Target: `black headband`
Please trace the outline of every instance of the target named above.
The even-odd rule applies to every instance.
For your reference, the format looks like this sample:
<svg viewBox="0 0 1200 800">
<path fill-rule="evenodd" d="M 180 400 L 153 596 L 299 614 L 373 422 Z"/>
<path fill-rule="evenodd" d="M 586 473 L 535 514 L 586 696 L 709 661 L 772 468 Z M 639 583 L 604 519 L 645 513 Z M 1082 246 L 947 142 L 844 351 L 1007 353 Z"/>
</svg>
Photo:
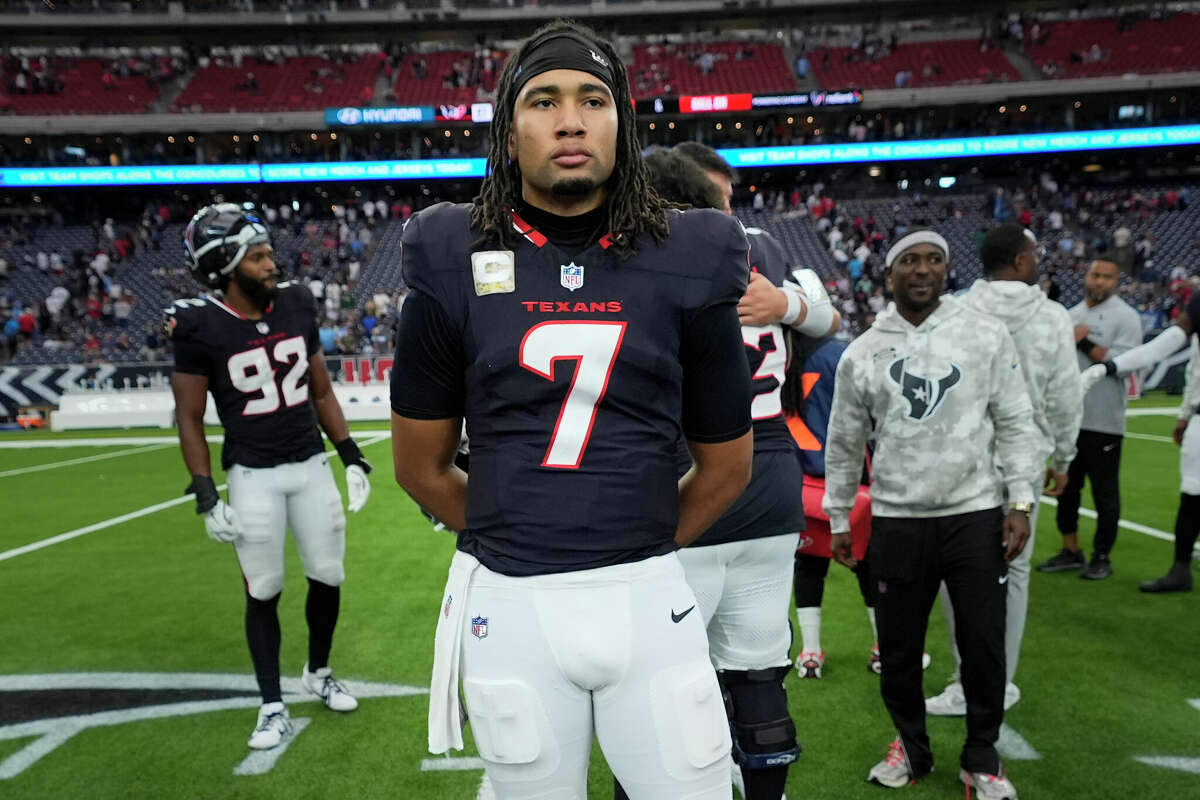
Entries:
<svg viewBox="0 0 1200 800">
<path fill-rule="evenodd" d="M 594 75 L 605 83 L 615 98 L 616 94 L 616 77 L 610 59 L 602 53 L 596 44 L 577 34 L 569 31 L 558 31 L 546 35 L 531 46 L 514 75 L 515 93 L 519 93 L 525 84 L 535 76 L 552 70 L 563 69 L 582 71 Z"/>
</svg>

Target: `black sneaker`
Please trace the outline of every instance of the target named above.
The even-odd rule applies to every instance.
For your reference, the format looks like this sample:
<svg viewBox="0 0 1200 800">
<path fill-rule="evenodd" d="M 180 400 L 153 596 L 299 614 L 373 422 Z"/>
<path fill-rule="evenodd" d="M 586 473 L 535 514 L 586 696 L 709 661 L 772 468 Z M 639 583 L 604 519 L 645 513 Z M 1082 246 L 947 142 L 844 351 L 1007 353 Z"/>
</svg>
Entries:
<svg viewBox="0 0 1200 800">
<path fill-rule="evenodd" d="M 1088 580 L 1101 580 L 1106 579 L 1112 575 L 1113 571 L 1110 559 L 1107 555 L 1099 554 L 1094 554 L 1091 560 L 1081 574 L 1081 578 Z"/>
<path fill-rule="evenodd" d="M 1193 587 L 1192 577 L 1189 571 L 1187 562 L 1180 562 L 1173 565 L 1167 574 L 1155 580 L 1143 581 L 1139 587 L 1143 593 L 1162 593 L 1191 591 Z"/>
<path fill-rule="evenodd" d="M 1042 564 L 1037 565 L 1036 569 L 1041 572 L 1058 572 L 1080 570 L 1086 566 L 1086 558 L 1081 550 L 1073 551 L 1063 547 L 1063 550 Z"/>
</svg>

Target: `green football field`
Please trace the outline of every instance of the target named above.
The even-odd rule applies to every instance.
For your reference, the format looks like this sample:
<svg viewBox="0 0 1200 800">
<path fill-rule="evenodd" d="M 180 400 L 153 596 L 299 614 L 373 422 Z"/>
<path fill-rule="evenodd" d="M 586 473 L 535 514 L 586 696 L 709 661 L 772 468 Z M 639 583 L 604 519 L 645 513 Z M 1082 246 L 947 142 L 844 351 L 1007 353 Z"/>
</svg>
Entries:
<svg viewBox="0 0 1200 800">
<path fill-rule="evenodd" d="M 245 744 L 257 705 L 242 628 L 243 590 L 233 551 L 210 540 L 181 491 L 188 480 L 171 431 L 0 434 L 0 599 L 0 798 L 417 798 L 467 800 L 489 794 L 471 748 L 449 760 L 428 755 L 423 744 L 433 635 L 453 539 L 432 529 L 392 481 L 387 431 L 377 425 L 355 428 L 375 466 L 371 503 L 348 521 L 347 577 L 332 664 L 360 692 L 361 706 L 354 714 L 337 715 L 304 697 L 289 702 L 293 718 L 310 720 L 284 752 L 252 757 Z M 1034 575 L 1028 627 L 1018 681 L 1025 698 L 1008 713 L 1002 751 L 1021 798 L 1200 797 L 1200 641 L 1196 595 L 1145 596 L 1136 582 L 1166 571 L 1178 494 L 1178 448 L 1169 440 L 1174 413 L 1131 417 L 1123 458 L 1123 521 L 1111 580 L 1092 584 L 1067 575 Z M 788 781 L 790 799 L 882 797 L 864 778 L 893 736 L 874 675 L 865 668 L 872 636 L 851 574 L 834 566 L 826 592 L 823 643 L 828 656 L 824 680 L 799 682 L 792 673 L 787 687 L 805 751 Z M 290 543 L 287 582 L 281 603 L 283 675 L 295 679 L 305 661 L 304 576 Z M 914 799 L 962 796 L 956 776 L 963 721 L 933 718 L 929 724 L 938 761 L 935 773 L 903 794 Z M 926 674 L 926 692 L 939 691 L 952 666 L 942 616 L 934 610 L 927 645 L 934 662 Z M 1059 547 L 1052 508 L 1043 505 L 1034 558 L 1042 561 Z M 590 797 L 611 797 L 609 774 L 598 748 L 591 766 Z M 1176 406 L 1176 398 L 1151 397 L 1134 407 Z M 1094 522 L 1084 519 L 1081 539 L 1090 546 Z"/>
</svg>

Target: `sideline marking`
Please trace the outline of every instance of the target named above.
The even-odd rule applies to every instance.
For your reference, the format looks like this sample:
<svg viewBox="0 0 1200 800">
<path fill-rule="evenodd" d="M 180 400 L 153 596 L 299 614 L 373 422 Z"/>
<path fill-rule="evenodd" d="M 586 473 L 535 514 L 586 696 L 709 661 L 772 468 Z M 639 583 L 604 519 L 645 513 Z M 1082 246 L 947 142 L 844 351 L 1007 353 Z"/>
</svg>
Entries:
<svg viewBox="0 0 1200 800">
<path fill-rule="evenodd" d="M 1006 723 L 1002 723 L 995 746 L 998 752 L 1005 758 L 1009 760 L 1040 760 L 1043 756 L 1026 740 L 1014 729 Z"/>
<path fill-rule="evenodd" d="M 279 745 L 271 749 L 254 751 L 233 769 L 233 775 L 239 776 L 264 774 L 272 770 L 278 760 L 311 722 L 311 718 L 292 718 L 293 732 L 282 739 Z"/>
<path fill-rule="evenodd" d="M 9 559 L 44 548 L 128 521 L 155 513 L 162 510 L 194 501 L 192 494 L 183 496 L 159 503 L 106 520 L 12 549 L 0 553 L 0 562 Z M 218 491 L 224 490 L 227 484 L 222 484 L 216 487 Z"/>
<path fill-rule="evenodd" d="M 1174 543 L 1174 535 L 1165 531 L 1123 519 L 1118 519 L 1118 526 L 1164 541 Z M 1093 510 L 1080 506 L 1079 514 L 1090 519 L 1097 519 L 1097 513 Z M 1058 503 L 1056 498 L 1041 496 L 1040 502 L 1057 508 Z M 1200 548 L 1200 542 L 1198 542 L 1194 549 Z"/>
<path fill-rule="evenodd" d="M 0 762 L 0 780 L 13 778 L 78 733 L 90 728 L 113 726 L 133 722 L 220 711 L 259 708 L 261 701 L 253 675 L 188 673 L 64 673 L 35 675 L 0 675 L 0 691 L 71 689 L 140 689 L 203 688 L 246 692 L 246 696 L 203 701 L 191 701 L 45 719 L 0 726 L 0 741 L 33 737 L 40 737 Z M 428 694 L 428 688 L 376 682 L 344 680 L 346 687 L 358 698 L 403 697 Z M 281 685 L 284 703 L 299 705 L 320 702 L 319 698 L 304 689 L 299 678 L 282 678 Z"/>
<path fill-rule="evenodd" d="M 1127 438 L 1167 443 L 1174 443 L 1174 440 L 1170 437 L 1156 435 L 1127 432 L 1123 435 Z"/>
<path fill-rule="evenodd" d="M 0 472 L 0 478 L 51 470 L 63 467 L 120 457 L 131 454 L 152 452 L 167 447 L 167 442 L 154 445 L 130 448 L 113 452 L 26 467 L 12 469 Z"/>
<path fill-rule="evenodd" d="M 465 771 L 482 770 L 486 767 L 483 759 L 476 757 L 447 757 L 440 758 L 427 758 L 422 760 L 420 764 L 420 771 L 425 772 L 448 771 Z"/>
</svg>

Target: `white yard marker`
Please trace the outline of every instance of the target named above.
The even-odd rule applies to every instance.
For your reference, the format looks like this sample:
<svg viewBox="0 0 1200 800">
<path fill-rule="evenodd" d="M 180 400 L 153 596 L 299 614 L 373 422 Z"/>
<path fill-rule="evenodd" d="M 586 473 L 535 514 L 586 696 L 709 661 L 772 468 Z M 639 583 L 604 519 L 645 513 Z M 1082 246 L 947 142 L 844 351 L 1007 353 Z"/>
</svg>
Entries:
<svg viewBox="0 0 1200 800">
<path fill-rule="evenodd" d="M 284 737 L 279 745 L 269 750 L 254 751 L 233 769 L 233 775 L 237 776 L 254 775 L 262 775 L 272 770 L 278 760 L 311 722 L 311 718 L 292 718 L 293 732 Z"/>
<path fill-rule="evenodd" d="M 1043 757 L 1037 750 L 1014 729 L 1006 723 L 1002 723 L 995 746 L 1000 755 L 1009 760 L 1039 760 Z"/>
<path fill-rule="evenodd" d="M 163 443 L 147 446 L 137 447 L 106 453 L 31 466 L 0 471 L 0 478 L 9 477 L 51 470 L 63 467 L 110 459 L 132 454 L 150 452 L 168 447 L 170 443 Z"/>
<path fill-rule="evenodd" d="M 37 737 L 23 748 L 0 760 L 0 780 L 13 778 L 81 732 L 90 728 L 115 726 L 134 722 L 241 709 L 257 709 L 261 702 L 254 677 L 250 675 L 191 673 L 63 673 L 65 674 L 0 675 L 0 691 L 30 691 L 64 689 L 208 689 L 245 692 L 245 696 L 191 701 L 120 709 L 37 720 L 0 726 L 0 741 Z M 378 697 L 408 697 L 428 694 L 427 688 L 386 683 L 346 680 L 344 685 L 359 699 Z M 303 688 L 299 678 L 282 678 L 283 702 L 292 705 L 319 703 L 317 698 Z"/>
<path fill-rule="evenodd" d="M 183 496 L 159 503 L 125 514 L 9 550 L 0 552 L 0 562 L 12 558 L 101 530 L 169 508 L 194 501 L 192 494 Z M 223 484 L 217 487 L 218 491 L 225 489 L 227 485 Z"/>
<path fill-rule="evenodd" d="M 1123 435 L 1127 438 L 1167 443 L 1174 443 L 1174 441 L 1171 437 L 1155 435 L 1127 432 Z"/>
<path fill-rule="evenodd" d="M 1200 758 L 1172 756 L 1136 756 L 1133 760 L 1151 766 L 1160 767 L 1200 775 Z M 1200 699 L 1190 699 L 1186 702 L 1195 709 L 1200 711 Z"/>
</svg>

